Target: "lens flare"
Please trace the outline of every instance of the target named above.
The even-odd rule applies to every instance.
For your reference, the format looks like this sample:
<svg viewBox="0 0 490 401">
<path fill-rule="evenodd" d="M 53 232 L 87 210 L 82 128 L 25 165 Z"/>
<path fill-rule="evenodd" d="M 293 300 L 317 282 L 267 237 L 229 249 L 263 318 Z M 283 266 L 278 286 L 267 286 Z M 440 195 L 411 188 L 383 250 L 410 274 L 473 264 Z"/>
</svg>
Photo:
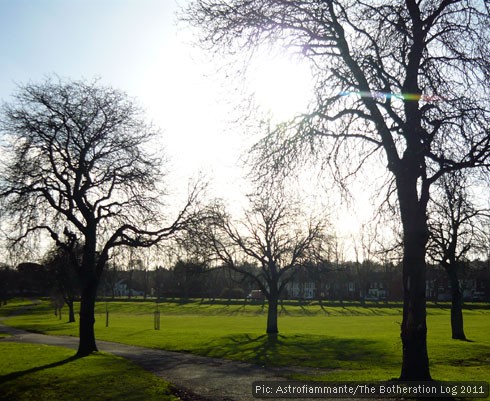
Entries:
<svg viewBox="0 0 490 401">
<path fill-rule="evenodd" d="M 357 95 L 364 98 L 372 98 L 378 100 L 384 101 L 388 99 L 398 99 L 406 101 L 419 101 L 432 102 L 441 101 L 445 99 L 435 95 L 428 95 L 412 93 L 395 93 L 375 91 L 365 92 L 367 91 L 343 91 L 339 93 L 339 96 L 346 96 Z"/>
</svg>

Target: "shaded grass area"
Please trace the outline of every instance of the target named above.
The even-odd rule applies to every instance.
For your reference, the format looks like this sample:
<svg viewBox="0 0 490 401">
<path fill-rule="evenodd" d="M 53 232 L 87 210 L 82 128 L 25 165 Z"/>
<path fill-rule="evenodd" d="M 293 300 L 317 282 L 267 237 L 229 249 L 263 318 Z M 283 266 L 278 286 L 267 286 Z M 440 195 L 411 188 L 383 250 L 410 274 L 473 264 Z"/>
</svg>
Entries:
<svg viewBox="0 0 490 401">
<path fill-rule="evenodd" d="M 154 303 L 131 303 L 117 302 L 106 304 L 109 311 L 109 327 L 105 327 L 105 303 L 98 304 L 96 323 L 96 335 L 98 339 L 171 350 L 190 352 L 207 356 L 240 360 L 267 366 L 297 366 L 321 369 L 314 377 L 329 380 L 383 380 L 399 376 L 402 350 L 400 337 L 401 310 L 397 308 L 366 307 L 357 305 L 330 307 L 328 314 L 322 311 L 321 305 L 287 305 L 279 319 L 280 335 L 275 338 L 265 336 L 266 314 L 261 305 L 206 305 L 196 302 L 180 305 L 176 303 L 160 304 L 160 330 L 153 330 Z M 471 342 L 454 341 L 450 338 L 449 309 L 442 307 L 428 309 L 428 343 L 432 375 L 437 380 L 488 380 L 490 373 L 490 311 L 486 309 L 465 310 L 465 330 Z M 21 315 L 10 318 L 7 322 L 15 327 L 53 334 L 77 336 L 78 324 L 68 324 L 58 320 L 52 313 L 48 305 L 44 304 L 33 308 L 28 315 Z M 297 376 L 296 379 L 311 379 L 311 376 Z"/>
<path fill-rule="evenodd" d="M 0 342 L 0 400 L 4 401 L 74 401 L 106 401 L 110 400 L 145 401 L 175 401 L 180 400 L 172 394 L 172 389 L 168 383 L 145 371 L 128 361 L 108 354 L 98 353 L 85 358 L 74 358 L 73 351 L 65 348 L 30 344 L 23 344 Z"/>
<path fill-rule="evenodd" d="M 315 367 L 327 370 L 329 375 L 333 370 L 352 371 L 365 368 L 366 363 L 376 363 L 382 365 L 384 374 L 387 369 L 392 369 L 396 372 L 396 359 L 390 360 L 391 355 L 384 352 L 383 343 L 372 339 L 337 338 L 325 336 L 305 335 L 279 335 L 275 337 L 263 335 L 255 337 L 247 334 L 230 337 L 223 337 L 195 351 L 201 354 L 216 357 L 244 360 L 260 365 L 269 366 L 292 366 Z"/>
<path fill-rule="evenodd" d="M 15 298 L 17 299 L 12 299 L 7 302 L 7 304 L 0 303 L 0 318 L 9 316 L 16 312 L 21 308 L 29 308 L 33 305 L 33 301 L 28 299 L 22 298 Z"/>
</svg>

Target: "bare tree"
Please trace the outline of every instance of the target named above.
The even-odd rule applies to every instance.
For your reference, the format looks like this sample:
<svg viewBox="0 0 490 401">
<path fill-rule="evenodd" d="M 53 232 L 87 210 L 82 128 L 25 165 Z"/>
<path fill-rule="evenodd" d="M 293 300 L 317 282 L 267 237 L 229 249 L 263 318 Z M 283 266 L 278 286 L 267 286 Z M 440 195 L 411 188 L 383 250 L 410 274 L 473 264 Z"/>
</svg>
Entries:
<svg viewBox="0 0 490 401">
<path fill-rule="evenodd" d="M 204 236 L 201 240 L 209 245 L 212 253 L 228 267 L 250 278 L 263 293 L 268 302 L 267 334 L 275 336 L 278 332 L 278 300 L 283 290 L 294 274 L 294 269 L 308 262 L 319 261 L 326 253 L 328 238 L 326 234 L 326 222 L 322 219 L 310 219 L 286 201 L 286 197 L 277 192 L 273 194 L 267 193 L 250 197 L 250 208 L 245 213 L 244 220 L 234 222 L 221 205 L 215 205 L 210 214 L 211 219 L 208 227 L 203 230 Z M 249 269 L 250 263 L 245 262 L 254 262 L 258 264 L 258 269 Z"/>
<path fill-rule="evenodd" d="M 477 253 L 484 236 L 480 220 L 483 216 L 488 215 L 488 211 L 477 207 L 470 201 L 470 196 L 467 191 L 468 181 L 461 171 L 445 175 L 437 184 L 432 199 L 432 206 L 429 210 L 429 223 L 430 237 L 428 247 L 428 255 L 446 270 L 451 287 L 451 330 L 453 339 L 465 340 L 462 309 L 463 297 L 460 280 L 461 271 L 472 252 Z"/>
<path fill-rule="evenodd" d="M 192 210 L 198 191 L 193 189 L 186 204 L 172 223 L 166 223 L 162 214 L 161 157 L 149 151 L 158 133 L 152 126 L 144 122 L 142 112 L 123 92 L 91 82 L 48 79 L 40 84 L 32 83 L 19 87 L 12 103 L 3 106 L 1 123 L 2 141 L 5 145 L 0 180 L 0 196 L 3 216 L 11 222 L 10 240 L 17 245 L 40 233 L 47 233 L 60 248 L 73 256 L 76 243 L 83 245 L 80 263 L 74 255 L 71 260 L 77 268 L 80 277 L 81 289 L 79 357 L 97 350 L 94 332 L 94 307 L 98 285 L 112 249 L 120 246 L 137 247 L 149 247 L 173 235 L 195 217 Z"/>
<path fill-rule="evenodd" d="M 429 236 L 427 221 L 427 208 L 430 186 L 447 172 L 473 167 L 489 168 L 490 160 L 490 99 L 485 94 L 490 92 L 490 16 L 480 0 L 397 0 L 393 1 L 333 0 L 290 1 L 284 0 L 195 0 L 187 10 L 184 18 L 200 28 L 203 42 L 216 48 L 226 47 L 233 52 L 256 48 L 265 42 L 296 48 L 299 53 L 310 59 L 316 79 L 316 101 L 309 112 L 275 128 L 255 147 L 258 163 L 264 173 L 276 170 L 292 170 L 296 165 L 317 156 L 321 163 L 332 168 L 339 179 L 356 174 L 370 156 L 380 151 L 395 183 L 403 230 L 403 272 L 404 304 L 401 331 L 403 358 L 400 380 L 430 380 L 427 340 L 425 287 L 426 269 L 426 246 Z"/>
</svg>

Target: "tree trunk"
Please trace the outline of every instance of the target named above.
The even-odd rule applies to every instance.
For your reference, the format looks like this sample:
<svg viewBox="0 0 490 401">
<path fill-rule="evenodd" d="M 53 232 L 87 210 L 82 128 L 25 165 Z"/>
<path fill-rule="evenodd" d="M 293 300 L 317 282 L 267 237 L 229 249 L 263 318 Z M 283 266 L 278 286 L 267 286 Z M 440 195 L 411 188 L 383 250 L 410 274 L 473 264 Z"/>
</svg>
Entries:
<svg viewBox="0 0 490 401">
<path fill-rule="evenodd" d="M 77 353 L 77 357 L 83 357 L 98 351 L 96 344 L 94 331 L 95 315 L 94 316 L 95 308 L 95 301 L 98 283 L 98 282 L 95 276 L 88 280 L 87 280 L 81 295 L 80 311 L 79 334 L 79 347 Z"/>
<path fill-rule="evenodd" d="M 404 237 L 403 242 L 404 249 L 403 260 L 403 285 L 404 295 L 403 318 L 401 328 L 401 336 L 403 352 L 403 359 L 400 380 L 405 381 L 431 381 L 427 348 L 426 301 L 426 264 L 425 260 L 426 246 L 428 239 L 428 230 L 424 200 L 419 200 L 417 188 L 417 177 L 413 176 L 405 180 L 398 179 L 397 185 L 399 197 L 400 210 L 402 219 Z"/>
<path fill-rule="evenodd" d="M 424 257 L 425 255 L 425 249 L 423 248 L 418 250 L 414 249 L 413 252 L 406 252 L 403 259 L 403 276 L 404 298 L 403 319 L 401 329 L 401 335 L 403 351 L 403 359 L 400 380 L 407 381 L 426 381 L 431 380 L 427 348 L 426 304 L 425 295 L 425 277 L 426 269 Z"/>
<path fill-rule="evenodd" d="M 69 310 L 69 323 L 73 323 L 77 320 L 75 320 L 74 306 L 74 302 L 75 301 L 71 300 L 67 302 L 66 302 L 68 306 Z"/>
<path fill-rule="evenodd" d="M 452 300 L 451 307 L 451 323 L 452 337 L 453 339 L 466 340 L 466 337 L 464 332 L 463 317 L 462 309 L 463 299 L 457 272 L 457 266 L 452 265 L 454 266 L 446 267 L 446 271 L 448 275 L 450 281 L 451 287 Z"/>
<path fill-rule="evenodd" d="M 270 289 L 269 293 L 268 302 L 267 330 L 267 335 L 278 335 L 278 326 L 277 322 L 278 318 L 278 294 L 277 289 Z"/>
</svg>

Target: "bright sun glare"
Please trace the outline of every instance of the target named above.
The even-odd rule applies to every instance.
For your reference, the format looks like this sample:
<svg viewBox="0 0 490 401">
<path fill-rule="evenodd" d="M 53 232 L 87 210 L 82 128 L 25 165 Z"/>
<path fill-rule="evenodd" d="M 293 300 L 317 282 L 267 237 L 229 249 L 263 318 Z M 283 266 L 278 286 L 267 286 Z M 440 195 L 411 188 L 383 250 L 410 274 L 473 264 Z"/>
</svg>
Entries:
<svg viewBox="0 0 490 401">
<path fill-rule="evenodd" d="M 291 56 L 285 55 L 260 55 L 255 58 L 250 67 L 248 79 L 251 91 L 254 93 L 255 99 L 259 107 L 269 114 L 275 122 L 283 121 L 292 117 L 296 114 L 306 111 L 309 101 L 312 97 L 312 90 L 313 86 L 311 72 L 307 64 L 303 63 Z"/>
</svg>

